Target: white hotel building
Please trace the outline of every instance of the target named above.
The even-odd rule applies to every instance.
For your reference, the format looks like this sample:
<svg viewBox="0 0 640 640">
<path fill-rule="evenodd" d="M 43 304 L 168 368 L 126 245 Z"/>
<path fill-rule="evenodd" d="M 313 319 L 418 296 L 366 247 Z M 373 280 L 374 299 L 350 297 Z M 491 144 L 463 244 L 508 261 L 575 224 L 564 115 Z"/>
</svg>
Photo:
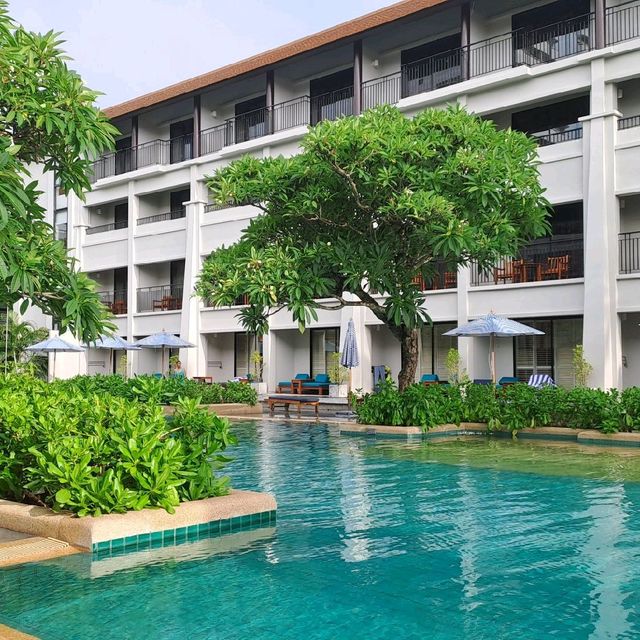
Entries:
<svg viewBox="0 0 640 640">
<path fill-rule="evenodd" d="M 93 188 L 83 204 L 77 197 L 55 194 L 51 177 L 47 197 L 57 230 L 84 271 L 95 279 L 123 337 L 133 341 L 165 328 L 198 345 L 180 354 L 188 373 L 222 381 L 248 373 L 250 342 L 237 319 L 238 307 L 211 308 L 191 294 L 202 262 L 213 249 L 234 242 L 257 211 L 253 207 L 221 208 L 209 205 L 205 177 L 245 153 L 261 157 L 294 154 L 309 125 L 384 103 L 394 104 L 409 117 L 421 110 L 456 102 L 503 127 L 514 127 L 538 138 L 541 177 L 554 210 L 551 236 L 538 240 L 488 274 L 467 267 L 426 284 L 426 306 L 435 325 L 422 330 L 420 372 L 445 375 L 444 356 L 453 343 L 441 333 L 491 310 L 542 328 L 545 337 L 498 341 L 498 376 L 549 373 L 562 385 L 572 385 L 571 349 L 581 342 L 594 369 L 592 385 L 620 388 L 640 384 L 640 0 L 558 0 L 554 2 L 518 0 L 408 0 L 267 52 L 108 109 L 108 115 L 121 132 L 116 151 L 94 163 Z M 301 335 L 287 312 L 275 315 L 261 344 L 268 390 L 299 373 L 325 372 L 327 353 L 336 349 L 349 317 L 355 319 L 362 363 L 354 373 L 354 386 L 371 389 L 373 365 L 388 365 L 396 376 L 400 365 L 400 347 L 386 328 L 367 311 L 347 309 L 336 312 L 319 311 L 319 319 Z M 460 339 L 457 344 L 472 378 L 489 378 L 487 340 Z M 66 374 L 107 372 L 108 354 L 92 349 L 84 355 L 60 357 Z M 161 366 L 157 351 L 132 353 L 133 372 L 156 372 Z"/>
</svg>

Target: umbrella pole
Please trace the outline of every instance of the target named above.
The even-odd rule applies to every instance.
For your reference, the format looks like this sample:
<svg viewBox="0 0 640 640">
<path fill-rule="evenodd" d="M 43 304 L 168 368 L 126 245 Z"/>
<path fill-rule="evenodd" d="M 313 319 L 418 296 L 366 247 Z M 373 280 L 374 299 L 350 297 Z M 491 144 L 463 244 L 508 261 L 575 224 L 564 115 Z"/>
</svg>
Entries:
<svg viewBox="0 0 640 640">
<path fill-rule="evenodd" d="M 161 373 L 164 378 L 165 372 L 165 348 L 163 345 L 162 350 L 162 364 Z"/>
<path fill-rule="evenodd" d="M 349 397 L 351 395 L 352 385 L 352 369 L 350 366 L 348 376 L 348 393 L 347 397 Z"/>
<path fill-rule="evenodd" d="M 51 378 L 51 382 L 55 381 L 56 361 L 56 357 L 57 353 L 54 349 L 53 354 L 53 366 Z"/>
<path fill-rule="evenodd" d="M 492 382 L 495 386 L 496 382 L 496 354 L 495 339 L 495 335 L 491 333 L 490 339 L 491 359 L 491 364 Z"/>
</svg>

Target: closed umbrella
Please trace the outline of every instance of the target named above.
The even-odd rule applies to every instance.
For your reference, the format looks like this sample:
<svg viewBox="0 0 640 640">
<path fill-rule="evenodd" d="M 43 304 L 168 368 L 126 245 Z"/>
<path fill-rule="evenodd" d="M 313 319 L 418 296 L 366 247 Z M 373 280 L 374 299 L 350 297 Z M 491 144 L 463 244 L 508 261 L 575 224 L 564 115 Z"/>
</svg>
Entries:
<svg viewBox="0 0 640 640">
<path fill-rule="evenodd" d="M 152 334 L 136 342 L 136 346 L 143 348 L 156 349 L 162 349 L 162 372 L 164 375 L 165 361 L 165 349 L 170 348 L 193 348 L 195 345 L 178 337 L 173 334 L 163 331 L 158 333 Z"/>
<path fill-rule="evenodd" d="M 340 363 L 343 366 L 349 369 L 348 388 L 348 392 L 351 393 L 352 379 L 352 369 L 360 364 L 356 334 L 354 324 L 351 318 L 348 323 L 347 329 L 343 345 Z"/>
<path fill-rule="evenodd" d="M 119 336 L 115 335 L 101 335 L 95 342 L 94 344 L 90 345 L 97 349 L 105 349 L 109 350 L 109 371 L 112 371 L 112 360 L 114 351 L 123 351 L 139 350 L 142 348 L 134 344 L 128 342 Z"/>
<path fill-rule="evenodd" d="M 53 371 L 51 380 L 55 380 L 56 358 L 57 352 L 84 352 L 84 347 L 68 342 L 56 334 L 45 340 L 30 346 L 26 348 L 26 351 L 44 353 L 53 353 Z"/>
<path fill-rule="evenodd" d="M 496 337 L 514 337 L 524 335 L 544 335 L 544 332 L 507 318 L 490 313 L 469 323 L 451 330 L 443 334 L 447 336 L 470 337 L 479 337 L 488 336 L 490 339 L 490 349 L 491 353 L 490 365 L 492 377 L 492 381 L 495 385 L 496 379 L 496 352 L 495 341 Z"/>
</svg>

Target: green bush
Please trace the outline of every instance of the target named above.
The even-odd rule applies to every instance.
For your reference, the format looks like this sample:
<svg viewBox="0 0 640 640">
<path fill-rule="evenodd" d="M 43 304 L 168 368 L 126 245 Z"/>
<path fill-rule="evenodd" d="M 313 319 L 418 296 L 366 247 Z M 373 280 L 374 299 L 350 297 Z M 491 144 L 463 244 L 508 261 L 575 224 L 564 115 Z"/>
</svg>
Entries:
<svg viewBox="0 0 640 640">
<path fill-rule="evenodd" d="M 578 429 L 598 429 L 606 433 L 619 431 L 640 430 L 640 388 L 630 388 L 621 393 L 616 390 L 604 391 L 598 389 L 578 388 L 570 390 L 554 387 L 535 389 L 524 384 L 511 385 L 500 389 L 487 385 L 464 384 L 451 386 L 431 385 L 412 385 L 400 393 L 390 380 L 381 385 L 379 393 L 367 395 L 354 408 L 361 423 L 399 426 L 414 425 L 427 429 L 444 423 L 479 422 L 487 423 L 491 428 L 513 430 L 546 426 L 566 426 Z"/>
<path fill-rule="evenodd" d="M 202 404 L 237 403 L 244 403 L 253 405 L 257 404 L 257 393 L 251 385 L 235 382 L 230 382 L 223 386 L 219 384 L 205 385 L 190 379 L 179 377 L 173 377 L 158 379 L 152 376 L 141 375 L 130 379 L 125 379 L 119 375 L 94 375 L 92 376 L 79 376 L 66 380 L 56 381 L 54 384 L 65 389 L 87 393 L 109 394 L 116 397 L 139 400 L 145 402 L 164 404 L 173 404 L 179 397 L 195 399 L 199 397 Z"/>
<path fill-rule="evenodd" d="M 0 380 L 0 497 L 29 503 L 46 505 L 56 510 L 67 509 L 80 515 L 122 512 L 156 506 L 171 512 L 180 502 L 222 495 L 228 492 L 228 479 L 214 474 L 226 461 L 221 452 L 233 441 L 227 421 L 198 408 L 198 399 L 177 398 L 175 414 L 170 422 L 166 420 L 159 405 L 120 397 L 105 392 L 106 386 L 117 384 L 106 375 L 96 383 L 102 392 L 88 391 L 81 387 L 86 384 L 84 378 L 77 384 L 48 384 L 25 376 L 2 376 Z"/>
</svg>

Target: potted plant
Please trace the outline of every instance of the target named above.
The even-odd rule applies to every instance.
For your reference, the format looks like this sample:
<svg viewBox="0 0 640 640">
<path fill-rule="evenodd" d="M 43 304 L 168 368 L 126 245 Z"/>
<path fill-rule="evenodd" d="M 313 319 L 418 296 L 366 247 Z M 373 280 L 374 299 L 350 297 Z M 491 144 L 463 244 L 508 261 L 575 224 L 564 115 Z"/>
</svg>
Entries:
<svg viewBox="0 0 640 640">
<path fill-rule="evenodd" d="M 252 369 L 252 373 L 248 376 L 250 381 L 251 386 L 255 389 L 256 393 L 261 394 L 266 394 L 267 392 L 266 384 L 263 380 L 263 375 L 264 359 L 261 353 L 256 350 L 251 353 L 250 358 Z"/>
<path fill-rule="evenodd" d="M 347 391 L 348 369 L 340 364 L 341 354 L 338 352 L 330 353 L 327 373 L 330 381 L 329 390 L 329 397 L 347 397 Z"/>
</svg>

